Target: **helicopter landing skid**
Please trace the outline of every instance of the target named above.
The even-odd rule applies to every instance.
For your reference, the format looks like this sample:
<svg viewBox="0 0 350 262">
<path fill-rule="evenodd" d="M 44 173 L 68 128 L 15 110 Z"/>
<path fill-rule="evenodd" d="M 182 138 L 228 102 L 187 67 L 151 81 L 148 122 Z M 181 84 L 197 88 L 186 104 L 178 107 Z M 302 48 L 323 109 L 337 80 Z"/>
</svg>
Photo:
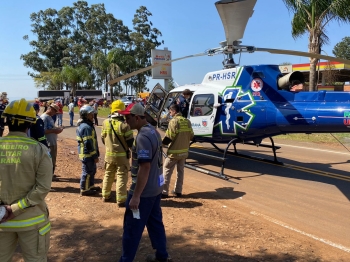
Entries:
<svg viewBox="0 0 350 262">
<path fill-rule="evenodd" d="M 272 160 L 256 157 L 238 153 L 236 146 L 236 143 L 233 142 L 238 139 L 232 139 L 228 144 L 225 150 L 222 149 L 217 146 L 213 143 L 211 143 L 215 149 L 216 149 L 220 152 L 224 153 L 224 157 L 226 157 L 226 154 L 232 155 L 236 155 L 242 157 L 252 159 L 257 159 L 260 161 L 272 163 L 276 164 L 283 165 L 283 163 L 277 160 L 276 150 L 282 148 L 280 147 L 275 145 L 273 140 L 272 137 L 269 137 L 270 141 L 271 141 L 271 145 L 258 145 L 258 146 L 270 148 L 272 149 L 274 157 L 274 160 Z M 228 151 L 229 146 L 232 144 L 233 143 L 234 148 L 234 152 L 232 152 Z M 247 144 L 251 145 L 255 145 L 257 144 L 249 143 L 244 143 Z"/>
<path fill-rule="evenodd" d="M 233 183 L 237 184 L 239 183 L 229 180 L 229 179 L 224 173 L 224 167 L 226 159 L 227 159 L 226 156 L 228 149 L 231 144 L 236 141 L 236 139 L 232 139 L 228 144 L 224 153 L 223 157 L 212 156 L 212 155 L 202 153 L 193 151 L 190 150 L 189 153 L 199 155 L 204 157 L 209 158 L 223 162 L 222 163 L 221 167 L 221 171 L 220 173 L 206 169 L 197 167 L 193 165 L 186 163 L 185 162 L 185 167 L 210 175 L 216 177 L 220 178 Z M 193 141 L 189 144 L 191 145 L 196 142 L 194 141 Z"/>
</svg>

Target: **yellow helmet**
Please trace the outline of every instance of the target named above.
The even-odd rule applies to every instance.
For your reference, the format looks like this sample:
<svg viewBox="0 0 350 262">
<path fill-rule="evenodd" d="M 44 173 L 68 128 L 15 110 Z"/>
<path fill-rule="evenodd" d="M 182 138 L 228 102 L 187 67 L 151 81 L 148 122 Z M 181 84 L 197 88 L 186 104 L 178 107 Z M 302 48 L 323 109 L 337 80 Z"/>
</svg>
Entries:
<svg viewBox="0 0 350 262">
<path fill-rule="evenodd" d="M 119 111 L 125 110 L 125 106 L 124 102 L 123 102 L 120 100 L 115 100 L 111 105 L 111 113 L 113 113 Z"/>
<path fill-rule="evenodd" d="M 33 105 L 22 98 L 21 100 L 15 100 L 8 104 L 3 112 L 1 117 L 3 118 L 7 117 L 9 121 L 11 119 L 12 120 L 17 119 L 19 124 L 23 123 L 24 121 L 32 123 L 36 123 L 36 113 L 33 107 Z"/>
</svg>

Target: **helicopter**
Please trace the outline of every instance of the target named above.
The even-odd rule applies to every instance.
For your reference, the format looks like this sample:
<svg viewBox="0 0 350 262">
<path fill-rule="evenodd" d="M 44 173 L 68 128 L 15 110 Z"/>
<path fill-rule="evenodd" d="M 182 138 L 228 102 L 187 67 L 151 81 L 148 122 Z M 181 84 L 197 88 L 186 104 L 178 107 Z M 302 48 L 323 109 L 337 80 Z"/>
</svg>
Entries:
<svg viewBox="0 0 350 262">
<path fill-rule="evenodd" d="M 241 66 L 234 62 L 234 55 L 244 53 L 252 53 L 258 51 L 268 52 L 274 54 L 281 54 L 311 57 L 350 64 L 349 60 L 304 52 L 241 45 L 245 28 L 256 4 L 256 0 L 223 0 L 215 3 L 225 29 L 226 41 L 220 42 L 220 47 L 209 49 L 205 52 L 176 59 L 166 62 L 173 62 L 187 58 L 205 55 L 225 54 L 224 69 L 207 73 L 200 84 L 183 85 L 168 92 L 158 84 L 154 88 L 147 102 L 146 109 L 148 121 L 154 125 L 165 129 L 170 121 L 167 108 L 176 101 L 185 89 L 189 89 L 192 93 L 187 117 L 191 122 L 194 133 L 193 143 L 210 143 L 223 154 L 222 159 L 208 155 L 206 156 L 223 161 L 220 173 L 200 170 L 186 163 L 186 167 L 225 179 L 228 179 L 224 174 L 224 165 L 230 146 L 234 145 L 234 154 L 237 154 L 236 144 L 241 143 L 271 147 L 274 155 L 274 162 L 278 163 L 276 153 L 277 148 L 274 144 L 273 137 L 278 135 L 292 133 L 344 133 L 350 131 L 350 92 L 331 92 L 327 91 L 301 92 L 292 92 L 288 89 L 293 81 L 305 82 L 304 76 L 299 70 L 283 76 L 278 65 L 255 65 Z M 157 66 L 158 64 L 134 72 L 110 81 L 110 85 Z M 270 138 L 271 146 L 261 144 L 264 138 Z M 226 149 L 222 150 L 215 144 L 226 144 Z"/>
</svg>

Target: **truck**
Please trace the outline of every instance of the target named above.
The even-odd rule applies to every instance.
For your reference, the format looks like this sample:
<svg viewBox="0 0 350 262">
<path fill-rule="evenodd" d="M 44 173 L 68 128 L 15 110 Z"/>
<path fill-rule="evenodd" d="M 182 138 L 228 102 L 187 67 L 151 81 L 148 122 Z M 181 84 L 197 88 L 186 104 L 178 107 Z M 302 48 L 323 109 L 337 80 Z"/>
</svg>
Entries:
<svg viewBox="0 0 350 262">
<path fill-rule="evenodd" d="M 103 99 L 105 99 L 107 101 L 111 101 L 111 93 L 109 92 L 104 92 L 103 95 Z"/>
<path fill-rule="evenodd" d="M 39 90 L 38 93 L 38 97 L 41 101 L 45 101 L 52 100 L 58 97 L 62 98 L 71 97 L 71 91 L 69 90 Z M 83 96 L 87 101 L 94 99 L 102 98 L 102 91 L 100 90 L 76 90 L 76 96 L 79 97 Z"/>
</svg>

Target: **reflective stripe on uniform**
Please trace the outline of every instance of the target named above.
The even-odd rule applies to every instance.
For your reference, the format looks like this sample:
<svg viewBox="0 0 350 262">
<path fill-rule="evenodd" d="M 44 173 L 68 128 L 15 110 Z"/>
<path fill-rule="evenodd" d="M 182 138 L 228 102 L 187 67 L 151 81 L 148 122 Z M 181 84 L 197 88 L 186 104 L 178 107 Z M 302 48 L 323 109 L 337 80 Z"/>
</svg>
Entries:
<svg viewBox="0 0 350 262">
<path fill-rule="evenodd" d="M 96 151 L 92 151 L 92 152 L 88 154 L 84 154 L 84 153 L 79 154 L 79 158 L 90 157 L 97 154 L 97 152 Z M 84 151 L 84 149 L 82 146 L 81 151 Z"/>
<path fill-rule="evenodd" d="M 22 220 L 11 220 L 4 223 L 0 224 L 0 228 L 23 228 L 32 226 L 40 223 L 45 222 L 45 216 L 44 214 L 30 219 Z"/>
<path fill-rule="evenodd" d="M 23 138 L 15 136 L 5 136 L 7 137 L 2 137 L 2 141 L 0 142 L 5 143 L 9 142 L 13 143 L 20 142 L 28 144 L 37 144 L 38 142 L 32 139 L 28 138 Z"/>
<path fill-rule="evenodd" d="M 187 148 L 188 149 L 173 150 L 168 150 L 168 154 L 173 154 L 186 153 L 190 150 Z"/>
<path fill-rule="evenodd" d="M 38 138 L 38 141 L 41 141 L 46 140 L 46 136 L 45 136 Z"/>
<path fill-rule="evenodd" d="M 26 201 L 24 197 L 23 199 L 22 199 L 18 201 L 18 206 L 21 208 L 19 209 L 24 209 L 28 207 L 29 206 Z"/>
<path fill-rule="evenodd" d="M 45 235 L 51 230 L 51 226 L 50 221 L 49 223 L 39 230 L 39 234 L 41 235 Z"/>
<path fill-rule="evenodd" d="M 120 157 L 125 156 L 126 156 L 126 153 L 125 152 L 121 153 L 106 152 L 106 156 L 111 156 L 115 157 L 122 156 Z"/>
</svg>

